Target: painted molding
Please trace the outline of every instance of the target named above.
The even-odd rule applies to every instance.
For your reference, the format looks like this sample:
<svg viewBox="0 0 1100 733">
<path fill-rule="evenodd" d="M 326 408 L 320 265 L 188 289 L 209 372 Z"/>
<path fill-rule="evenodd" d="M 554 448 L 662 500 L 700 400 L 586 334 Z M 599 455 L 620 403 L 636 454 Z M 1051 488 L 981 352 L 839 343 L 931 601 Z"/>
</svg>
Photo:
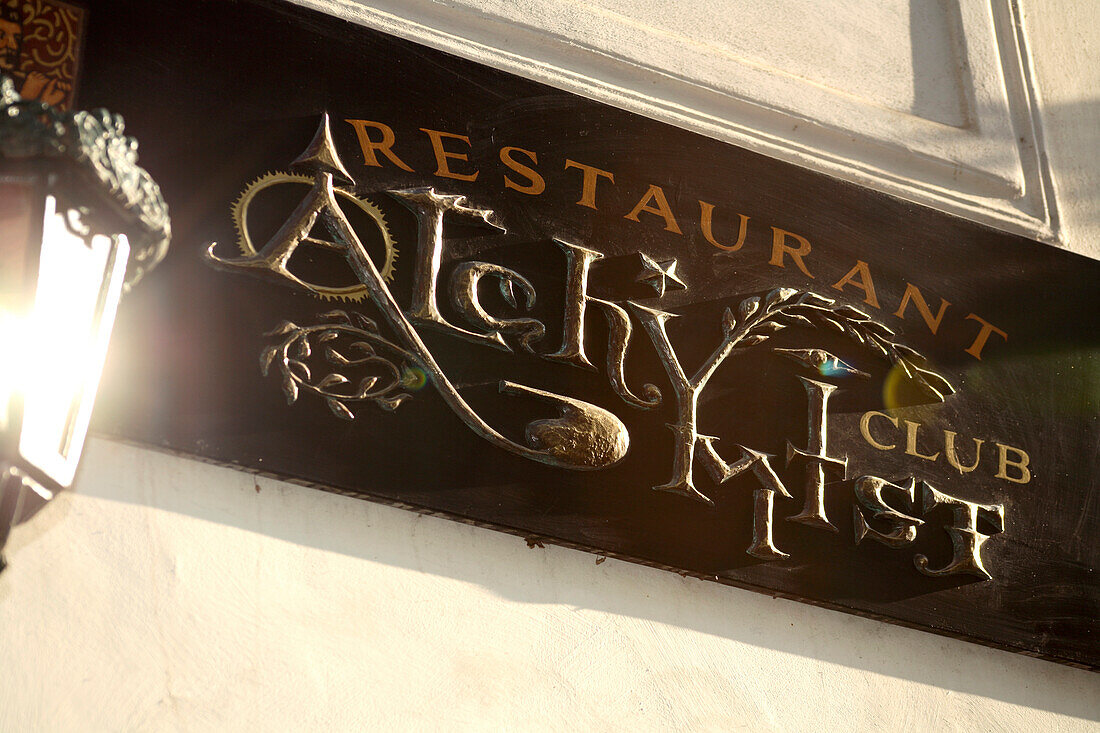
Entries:
<svg viewBox="0 0 1100 733">
<path fill-rule="evenodd" d="M 960 0 L 935 3 L 912 0 L 856 7 L 837 2 L 828 14 L 819 5 L 812 17 L 798 2 L 734 3 L 712 0 L 681 4 L 620 0 L 292 0 L 303 5 L 775 157 L 1012 232 L 1058 243 L 1061 233 L 1039 126 L 1029 62 L 1015 0 Z"/>
</svg>

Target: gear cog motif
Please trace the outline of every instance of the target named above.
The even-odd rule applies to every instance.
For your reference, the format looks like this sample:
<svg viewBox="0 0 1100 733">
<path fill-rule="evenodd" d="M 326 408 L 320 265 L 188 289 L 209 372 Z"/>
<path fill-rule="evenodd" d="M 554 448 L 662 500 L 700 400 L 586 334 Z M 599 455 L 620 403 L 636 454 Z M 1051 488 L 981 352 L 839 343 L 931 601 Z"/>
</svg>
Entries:
<svg viewBox="0 0 1100 733">
<path fill-rule="evenodd" d="M 237 244 L 242 254 L 248 256 L 258 253 L 252 241 L 248 227 L 248 209 L 252 202 L 262 191 L 275 186 L 290 184 L 312 186 L 314 182 L 310 176 L 271 170 L 246 186 L 231 208 L 232 218 L 237 234 Z M 381 234 L 384 251 L 384 261 L 377 267 L 384 281 L 392 281 L 398 252 L 382 211 L 369 200 L 359 198 L 344 189 L 335 188 L 337 198 L 352 203 L 371 218 Z M 368 294 L 364 284 L 340 287 L 317 284 L 310 281 L 309 285 L 317 296 L 326 300 L 360 301 Z"/>
</svg>

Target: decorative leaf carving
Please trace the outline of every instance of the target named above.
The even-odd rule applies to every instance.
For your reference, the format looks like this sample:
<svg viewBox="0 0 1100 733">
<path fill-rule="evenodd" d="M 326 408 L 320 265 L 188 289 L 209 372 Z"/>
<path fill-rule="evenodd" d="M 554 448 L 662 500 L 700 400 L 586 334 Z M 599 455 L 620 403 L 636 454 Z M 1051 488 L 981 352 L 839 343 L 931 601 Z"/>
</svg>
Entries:
<svg viewBox="0 0 1100 733">
<path fill-rule="evenodd" d="M 266 336 L 275 336 L 284 335 L 295 331 L 299 328 L 295 324 L 289 321 L 284 321 L 274 329 L 264 334 Z"/>
<path fill-rule="evenodd" d="M 722 324 L 723 326 L 723 330 L 726 335 L 730 335 L 737 327 L 737 321 L 730 308 L 726 308 L 723 314 Z"/>
<path fill-rule="evenodd" d="M 377 332 L 378 328 L 376 322 L 363 314 L 356 311 L 353 315 L 354 320 L 361 329 L 373 333 Z"/>
<path fill-rule="evenodd" d="M 378 335 L 374 321 L 359 314 L 336 310 L 321 316 L 330 322 L 304 328 L 286 320 L 268 334 L 282 338 L 280 342 L 264 348 L 260 355 L 261 369 L 265 376 L 276 366 L 282 378 L 282 388 L 289 404 L 293 404 L 304 390 L 319 395 L 335 416 L 350 421 L 355 417 L 347 402 L 372 402 L 386 410 L 396 409 L 409 395 L 402 391 L 407 385 L 402 383 L 401 375 L 419 364 L 410 352 Z M 339 367 L 343 373 L 351 369 L 370 372 L 365 376 L 357 376 L 357 387 L 354 393 L 342 386 L 353 383 L 348 374 L 326 370 L 318 373 L 326 375 L 313 384 L 311 368 L 306 361 L 314 356 L 310 344 L 313 339 L 324 344 L 321 355 L 327 364 Z"/>
<path fill-rule="evenodd" d="M 833 299 L 811 292 L 806 292 L 801 299 L 803 303 L 812 304 L 823 307 L 829 307 L 834 305 L 836 301 Z"/>
<path fill-rule="evenodd" d="M 400 394 L 390 397 L 380 398 L 378 401 L 380 406 L 388 411 L 396 410 L 404 401 L 411 396 L 407 394 Z"/>
<path fill-rule="evenodd" d="M 376 352 L 370 343 L 363 341 L 357 341 L 350 344 L 349 348 L 355 350 L 359 351 L 363 358 L 374 356 Z"/>
<path fill-rule="evenodd" d="M 796 326 L 801 326 L 812 327 L 813 323 L 807 318 L 801 315 L 790 313 L 785 313 L 776 316 L 776 319 L 789 325 Z"/>
<path fill-rule="evenodd" d="M 373 387 L 378 381 L 378 377 L 369 377 L 361 380 L 356 391 L 356 397 L 361 399 L 368 395 Z"/>
<path fill-rule="evenodd" d="M 887 359 L 904 373 L 908 379 L 916 381 L 927 394 L 941 401 L 955 389 L 940 375 L 917 366 L 924 363 L 923 357 L 914 349 L 893 341 L 894 331 L 882 324 L 872 320 L 870 316 L 857 308 L 847 305 L 837 305 L 835 300 L 810 292 L 800 292 L 785 287 L 770 291 L 764 298 L 762 308 L 760 298 L 755 296 L 744 299 L 739 305 L 740 325 L 728 308 L 723 315 L 723 330 L 729 343 L 743 347 L 758 345 L 788 325 L 810 326 L 827 329 L 844 334 Z"/>
<path fill-rule="evenodd" d="M 345 383 L 349 381 L 346 377 L 340 374 L 332 373 L 323 378 L 317 385 L 318 388 L 323 388 Z"/>
<path fill-rule="evenodd" d="M 942 376 L 928 370 L 918 368 L 914 368 L 918 378 L 924 385 L 929 390 L 941 401 L 948 395 L 954 392 L 953 388 Z"/>
<path fill-rule="evenodd" d="M 271 364 L 279 350 L 277 345 L 272 345 L 263 350 L 260 357 L 261 373 L 263 376 L 267 376 Z"/>
<path fill-rule="evenodd" d="M 882 324 L 869 319 L 861 322 L 865 329 L 875 335 L 884 339 L 888 339 L 894 336 L 896 332 Z"/>
<path fill-rule="evenodd" d="M 784 324 L 775 320 L 767 320 L 754 327 L 749 333 L 753 335 L 774 333 L 786 327 Z"/>
<path fill-rule="evenodd" d="M 297 382 L 288 376 L 283 382 L 282 387 L 288 404 L 292 404 L 297 400 L 299 392 Z"/>
<path fill-rule="evenodd" d="M 338 417 L 345 420 L 354 420 L 354 414 L 340 401 L 329 396 L 325 401 L 330 410 Z"/>
<path fill-rule="evenodd" d="M 910 360 L 923 361 L 923 357 L 915 350 L 903 344 L 894 344 L 896 351 L 902 356 Z"/>
<path fill-rule="evenodd" d="M 837 308 L 833 311 L 836 315 L 840 316 L 846 319 L 853 319 L 859 321 L 869 320 L 869 316 L 861 311 L 851 306 L 844 305 Z"/>
<path fill-rule="evenodd" d="M 311 373 L 309 367 L 303 362 L 296 359 L 287 360 L 288 371 L 295 375 L 302 381 L 309 381 L 311 378 Z"/>
<path fill-rule="evenodd" d="M 769 292 L 765 298 L 764 307 L 769 310 L 793 297 L 798 292 L 790 288 L 778 288 Z"/>
</svg>

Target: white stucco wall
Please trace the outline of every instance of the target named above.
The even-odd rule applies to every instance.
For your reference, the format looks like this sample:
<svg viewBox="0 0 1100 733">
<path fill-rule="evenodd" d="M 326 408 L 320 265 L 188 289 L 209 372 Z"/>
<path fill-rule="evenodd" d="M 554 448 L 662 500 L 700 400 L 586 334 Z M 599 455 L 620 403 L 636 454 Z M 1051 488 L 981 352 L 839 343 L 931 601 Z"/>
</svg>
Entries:
<svg viewBox="0 0 1100 733">
<path fill-rule="evenodd" d="M 0 580 L 0 730 L 553 730 L 1085 730 L 1100 711 L 1100 675 L 613 560 L 555 547 L 528 549 L 523 539 L 117 444 L 92 441 L 77 492 L 62 496 L 11 538 L 12 566 Z"/>
<path fill-rule="evenodd" d="M 1068 248 L 1100 260 L 1100 65 L 1096 61 L 1100 48 L 1100 4 L 1075 0 L 1045 0 L 1024 5 L 1022 19 L 1031 46 L 1045 145 Z"/>
<path fill-rule="evenodd" d="M 529 549 L 521 539 L 105 441 L 92 440 L 75 488 L 14 532 L 7 550 L 13 566 L 0 577 L 0 731 L 147 730 L 582 729 L 797 730 L 1095 730 L 1100 719 L 1100 675 L 650 569 L 553 547 Z M 1100 66 L 1100 4 L 1052 0 L 1022 8 L 1037 92 L 1038 141 L 1056 203 L 1063 246 L 1100 256 Z M 691 96 L 654 70 L 634 70 L 676 104 L 651 103 L 650 113 L 689 125 L 692 99 L 701 107 L 715 101 Z M 478 0 L 432 3 L 409 0 L 408 8 L 485 13 L 482 31 L 509 5 Z M 606 1 L 598 6 L 639 22 L 674 7 L 671 3 Z M 877 84 L 901 107 L 909 68 L 893 78 L 861 81 L 860 93 Z M 550 0 L 540 4 L 561 19 L 592 5 Z M 925 116 L 950 118 L 949 95 L 934 96 Z M 821 11 L 851 18 L 852 3 L 828 0 Z M 325 2 L 337 12 L 361 11 L 371 3 Z M 691 5 L 703 16 L 723 4 L 712 0 Z M 549 57 L 559 52 L 550 42 L 532 49 Z M 596 49 L 617 40 L 590 35 Z M 550 80 L 559 70 L 528 67 Z"/>
</svg>

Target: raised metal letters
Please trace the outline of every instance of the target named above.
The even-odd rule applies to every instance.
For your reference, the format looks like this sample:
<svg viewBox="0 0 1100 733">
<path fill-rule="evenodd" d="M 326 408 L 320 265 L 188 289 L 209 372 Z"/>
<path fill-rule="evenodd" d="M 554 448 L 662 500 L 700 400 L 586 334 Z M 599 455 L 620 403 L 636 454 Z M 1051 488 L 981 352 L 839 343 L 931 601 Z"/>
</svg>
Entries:
<svg viewBox="0 0 1100 733">
<path fill-rule="evenodd" d="M 744 349 L 767 342 L 771 335 L 789 326 L 809 326 L 833 328 L 869 346 L 901 367 L 939 401 L 954 390 L 942 377 L 914 365 L 911 360 L 920 356 L 912 350 L 891 341 L 893 332 L 851 306 L 838 306 L 834 300 L 811 293 L 783 288 L 771 291 L 764 299 L 754 296 L 741 301 L 736 315 L 727 308 L 723 321 L 723 339 L 691 379 L 680 364 L 667 333 L 666 324 L 675 315 L 633 303 L 629 304 L 649 335 L 673 385 L 678 404 L 678 422 L 672 428 L 677 441 L 672 480 L 654 488 L 683 494 L 709 503 L 710 499 L 695 489 L 692 480 L 692 465 L 695 447 L 701 441 L 697 428 L 697 403 L 699 394 L 723 361 L 737 349 Z M 820 511 L 813 507 L 809 516 L 815 524 L 829 524 Z M 824 450 L 823 438 L 824 418 L 819 417 L 820 427 L 815 428 L 820 450 Z M 826 404 L 827 391 L 819 399 L 818 413 L 823 414 Z M 817 453 L 813 456 L 820 461 L 834 461 Z M 813 502 L 820 505 L 820 489 Z M 823 479 L 812 484 L 819 486 Z"/>
<path fill-rule="evenodd" d="M 596 298 L 588 294 L 588 282 L 592 263 L 604 257 L 602 253 L 556 239 L 555 243 L 564 251 L 567 261 L 566 302 L 563 317 L 563 338 L 561 346 L 556 352 L 544 355 L 546 359 L 588 369 L 595 369 L 585 353 L 585 317 L 588 303 L 598 306 L 607 321 L 609 333 L 606 367 L 609 380 L 617 395 L 630 405 L 640 409 L 653 408 L 662 402 L 661 391 L 653 383 L 642 386 L 643 397 L 636 396 L 626 384 L 624 365 L 632 334 L 631 320 L 623 307 L 613 302 Z"/>
<path fill-rule="evenodd" d="M 690 377 L 675 349 L 668 327 L 677 314 L 633 300 L 596 297 L 588 293 L 594 265 L 606 256 L 596 249 L 554 239 L 566 260 L 561 345 L 553 352 L 541 348 L 547 324 L 529 315 L 538 300 L 534 284 L 520 272 L 499 264 L 475 260 L 457 263 L 445 293 L 438 285 L 445 252 L 444 219 L 459 215 L 500 233 L 505 231 L 493 211 L 471 204 L 465 196 L 445 194 L 426 187 L 386 192 L 410 209 L 417 222 L 417 251 L 409 308 L 402 310 L 387 284 L 397 252 L 378 208 L 351 194 L 352 180 L 339 161 L 325 118 L 308 150 L 293 164 L 300 174 L 271 174 L 250 185 L 233 210 L 240 229 L 243 257 L 228 260 L 208 249 L 209 262 L 225 270 L 242 269 L 328 297 L 356 298 L 367 294 L 397 340 L 385 337 L 376 323 L 361 313 L 330 311 L 327 323 L 303 327 L 287 321 L 270 334 L 281 339 L 263 351 L 260 364 L 265 375 L 275 366 L 288 402 L 294 403 L 302 390 L 320 396 L 335 415 L 348 421 L 358 417 L 348 404 L 370 402 L 392 411 L 425 382 L 431 381 L 449 408 L 471 429 L 492 444 L 514 454 L 557 467 L 586 470 L 611 468 L 625 458 L 631 442 L 625 425 L 614 413 L 591 403 L 505 380 L 499 382 L 500 393 L 550 403 L 560 415 L 527 423 L 523 444 L 500 433 L 469 405 L 421 338 L 416 326 L 428 326 L 473 343 L 511 352 L 516 346 L 549 362 L 595 371 L 586 349 L 585 321 L 589 305 L 600 311 L 607 323 L 606 376 L 614 392 L 630 407 L 652 410 L 664 397 L 657 385 L 643 384 L 640 397 L 627 386 L 625 363 L 636 320 L 641 325 L 668 378 L 676 404 L 672 477 L 653 488 L 714 505 L 715 500 L 695 488 L 694 471 L 697 460 L 718 485 L 745 474 L 753 476 L 753 537 L 746 552 L 766 561 L 788 557 L 773 538 L 776 499 L 793 499 L 767 453 L 737 444 L 738 458 L 728 463 L 716 450 L 717 436 L 699 433 L 698 398 L 728 358 L 764 344 L 785 328 L 831 329 L 887 361 L 932 400 L 941 401 L 955 390 L 944 378 L 927 368 L 920 354 L 895 340 L 893 331 L 859 310 L 812 292 L 785 288 L 743 298 L 714 325 L 721 338 Z M 839 386 L 821 379 L 870 376 L 821 348 L 776 348 L 772 350 L 817 375 L 798 377 L 807 398 L 807 436 L 804 449 L 787 440 L 786 464 L 800 463 L 805 478 L 802 512 L 786 518 L 821 530 L 838 531 L 824 510 L 828 471 L 847 481 L 848 457 L 829 453 L 828 402 Z M 915 501 L 915 479 L 904 485 L 871 475 L 854 482 L 855 543 L 868 537 L 895 549 L 911 543 L 927 520 L 905 514 L 885 502 L 883 491 Z M 943 504 L 954 508 L 954 524 L 945 528 L 953 540 L 954 557 L 946 567 L 933 571 L 922 554 L 914 559 L 918 570 L 929 575 L 968 573 L 988 578 L 979 550 L 988 536 L 977 531 L 979 518 L 1001 532 L 1004 514 L 1002 505 L 979 505 L 951 497 L 924 484 L 924 514 Z M 251 198 L 271 185 L 307 183 L 309 191 L 275 234 L 258 251 L 250 243 L 247 212 Z M 315 246 L 341 254 L 361 285 L 337 289 L 309 282 L 290 270 L 289 261 L 299 246 Z M 659 301 L 671 290 L 687 289 L 674 259 L 659 260 L 639 251 L 641 270 L 633 282 L 651 286 Z M 375 263 L 339 203 L 340 198 L 366 212 L 382 233 L 385 246 L 382 264 Z M 482 303 L 481 285 L 493 281 L 514 317 L 490 313 Z M 894 449 L 870 436 L 869 417 L 879 415 L 898 428 L 898 419 L 884 413 L 868 412 L 859 425 L 864 438 L 880 451 Z M 444 297 L 475 331 L 457 326 L 444 317 L 439 298 Z M 905 420 L 908 453 L 933 461 L 915 450 L 917 422 Z M 950 463 L 963 474 L 974 469 L 958 463 L 952 432 L 947 437 Z M 310 234 L 320 225 L 329 238 Z"/>
<path fill-rule="evenodd" d="M 472 325 L 479 326 L 487 330 L 487 336 L 506 348 L 507 344 L 502 335 L 506 333 L 515 335 L 523 348 L 527 351 L 533 353 L 532 343 L 542 338 L 545 333 L 545 326 L 535 318 L 522 318 L 502 319 L 492 316 L 482 307 L 478 295 L 478 287 L 483 277 L 492 276 L 498 279 L 501 294 L 512 308 L 518 307 L 515 291 L 517 287 L 523 293 L 525 309 L 529 311 L 535 304 L 536 296 L 534 288 L 526 278 L 510 269 L 499 265 L 483 262 L 466 262 L 458 266 L 452 277 L 452 298 L 455 305 Z"/>
<path fill-rule="evenodd" d="M 854 489 L 858 503 L 871 512 L 869 519 L 857 506 L 853 506 L 855 530 L 855 540 L 858 545 L 864 538 L 869 537 L 889 547 L 898 548 L 915 541 L 918 527 L 923 524 L 922 520 L 902 513 L 893 508 L 885 502 L 881 492 L 888 489 L 907 498 L 910 505 L 915 499 L 916 479 L 910 478 L 908 484 L 903 486 L 875 476 L 863 476 L 856 481 Z M 882 532 L 872 527 L 869 522 L 876 521 L 889 525 L 889 531 Z"/>
<path fill-rule="evenodd" d="M 134 356 L 106 368 L 103 392 L 128 396 L 97 407 L 96 432 L 341 494 L 501 530 L 504 543 L 558 544 L 605 556 L 743 588 L 1079 666 L 1100 669 L 1098 510 L 1100 329 L 1100 261 L 930 208 L 400 39 L 292 3 L 94 2 L 98 32 L 89 35 L 82 87 L 88 98 L 134 115 L 157 142 L 156 174 L 175 213 L 178 247 L 154 274 L 168 290 L 141 291 L 118 327 L 119 348 Z M 831 298 L 884 339 L 867 344 L 828 308 L 803 315 L 756 345 L 736 345 L 699 392 L 691 481 L 711 503 L 651 488 L 669 482 L 680 443 L 678 395 L 633 303 L 666 314 L 669 345 L 690 380 L 720 344 L 726 307 L 741 326 L 739 304 L 780 288 Z M 377 302 L 347 259 L 348 245 L 321 212 L 286 266 L 308 289 L 260 266 L 216 271 L 198 257 L 200 236 L 220 242 L 213 254 L 232 262 L 261 251 L 314 188 L 317 167 L 330 172 L 336 201 L 397 305 L 443 374 L 432 374 L 399 320 Z M 501 380 L 579 400 L 618 418 L 596 430 L 616 438 L 588 454 L 626 456 L 602 469 L 582 471 L 558 467 L 572 451 L 569 430 L 590 434 L 586 419 L 555 425 L 567 403 L 499 389 Z M 923 481 L 945 495 L 1004 511 L 1004 532 L 980 510 L 968 538 L 969 510 L 938 501 L 925 511 Z M 439 197 L 465 197 L 465 209 L 421 214 L 393 192 L 430 189 Z M 417 319 L 417 267 L 444 324 Z M 941 401 L 919 382 L 914 367 L 944 376 L 957 391 Z M 332 135 L 292 167 L 328 108 Z M 808 508 L 840 531 L 789 520 Z M 988 575 L 965 572 L 972 542 Z M 184 90 L 198 113 L 172 94 L 149 94 L 151 88 Z M 173 78 L 191 67 L 202 77 L 182 87 Z M 949 526 L 961 532 L 958 562 Z M 566 591 L 564 602 L 591 601 Z"/>
<path fill-rule="evenodd" d="M 470 206 L 465 196 L 440 194 L 430 187 L 387 192 L 403 203 L 412 211 L 418 222 L 418 251 L 415 269 L 412 300 L 408 313 L 411 322 L 435 327 L 476 343 L 486 343 L 505 350 L 510 350 L 498 331 L 485 334 L 462 329 L 448 322 L 438 310 L 438 281 L 444 243 L 443 229 L 444 215 L 450 213 L 475 220 L 492 229 L 502 231 L 503 227 L 496 223 L 494 211 Z M 534 296 L 532 288 L 529 299 L 532 304 Z"/>
<path fill-rule="evenodd" d="M 984 505 L 966 501 L 939 491 L 925 481 L 923 487 L 923 507 L 926 514 L 941 505 L 951 508 L 955 524 L 944 528 L 951 538 L 954 552 L 952 559 L 947 566 L 939 569 L 931 569 L 927 556 L 919 555 L 913 559 L 919 571 L 927 575 L 938 576 L 957 574 L 971 574 L 984 579 L 992 579 L 982 560 L 981 549 L 990 536 L 978 530 L 979 520 L 988 525 L 994 534 L 1004 531 L 1005 514 L 1003 505 Z"/>
<path fill-rule="evenodd" d="M 320 395 L 334 414 L 343 419 L 352 420 L 355 414 L 347 407 L 347 402 L 372 402 L 385 409 L 392 410 L 411 395 L 401 388 L 411 386 L 416 382 L 415 357 L 404 349 L 381 336 L 375 323 L 361 314 L 338 310 L 325 314 L 330 323 L 305 327 L 286 321 L 267 335 L 284 337 L 280 343 L 266 347 L 260 357 L 262 374 L 266 376 L 273 364 L 277 365 L 288 404 L 294 404 L 302 388 Z M 328 367 L 327 373 L 314 379 L 313 371 L 307 362 L 319 349 Z M 348 377 L 354 369 L 363 374 L 355 380 Z"/>
<path fill-rule="evenodd" d="M 248 257 L 260 257 L 260 262 L 278 260 L 282 268 L 288 267 L 290 257 L 297 245 L 288 245 L 288 249 L 267 250 L 267 256 L 260 256 L 252 239 L 249 226 L 249 210 L 255 200 L 268 190 L 278 186 L 295 185 L 312 187 L 314 181 L 311 176 L 293 173 L 269 172 L 248 185 L 234 203 L 232 209 L 233 220 L 238 236 L 237 242 L 241 255 Z M 337 188 L 335 192 L 338 198 L 356 206 L 374 221 L 383 240 L 385 251 L 385 258 L 379 269 L 383 279 L 392 280 L 397 254 L 397 250 L 382 213 L 374 203 Z M 363 285 L 332 286 L 310 281 L 308 290 L 321 298 L 351 301 L 361 301 L 368 293 Z M 319 247 L 332 248 L 331 242 L 308 235 L 315 219 L 308 217 L 300 221 L 296 231 L 302 232 L 302 241 Z"/>
<path fill-rule="evenodd" d="M 806 390 L 809 406 L 808 445 L 805 450 L 795 447 L 791 442 L 787 442 L 787 463 L 800 456 L 806 464 L 805 505 L 801 513 L 788 519 L 790 520 L 837 532 L 837 528 L 827 518 L 824 505 L 825 477 L 826 467 L 837 470 L 842 478 L 847 479 L 847 459 L 827 456 L 827 409 L 829 396 L 836 390 L 836 386 L 803 377 L 798 377 Z"/>
<path fill-rule="evenodd" d="M 629 444 L 629 434 L 620 420 L 609 411 L 579 400 L 505 381 L 500 382 L 500 392 L 511 395 L 528 395 L 557 406 L 560 417 L 529 423 L 525 436 L 529 445 L 522 445 L 503 436 L 480 417 L 460 395 L 393 298 L 379 272 L 337 202 L 333 184 L 334 171 L 342 172 L 325 116 L 310 148 L 297 162 L 299 168 L 312 169 L 315 184 L 284 225 L 257 254 L 232 261 L 215 256 L 213 243 L 207 250 L 208 261 L 221 269 L 241 268 L 288 281 L 312 292 L 313 286 L 293 274 L 286 266 L 295 249 L 304 243 L 340 250 L 376 305 L 407 347 L 407 359 L 414 360 L 436 387 L 448 406 L 473 430 L 496 446 L 530 459 L 560 467 L 587 470 L 610 467 L 625 457 Z M 429 190 L 401 193 L 405 200 L 414 202 L 425 218 L 429 217 L 437 234 L 426 273 L 418 282 L 422 318 L 450 327 L 429 305 L 434 302 L 443 211 L 450 209 L 478 215 L 489 222 L 491 211 L 467 209 L 463 197 L 440 196 Z M 334 239 L 320 240 L 306 236 L 320 218 Z M 324 394 L 319 383 L 314 390 Z M 291 385 L 303 383 L 291 378 Z"/>
</svg>

